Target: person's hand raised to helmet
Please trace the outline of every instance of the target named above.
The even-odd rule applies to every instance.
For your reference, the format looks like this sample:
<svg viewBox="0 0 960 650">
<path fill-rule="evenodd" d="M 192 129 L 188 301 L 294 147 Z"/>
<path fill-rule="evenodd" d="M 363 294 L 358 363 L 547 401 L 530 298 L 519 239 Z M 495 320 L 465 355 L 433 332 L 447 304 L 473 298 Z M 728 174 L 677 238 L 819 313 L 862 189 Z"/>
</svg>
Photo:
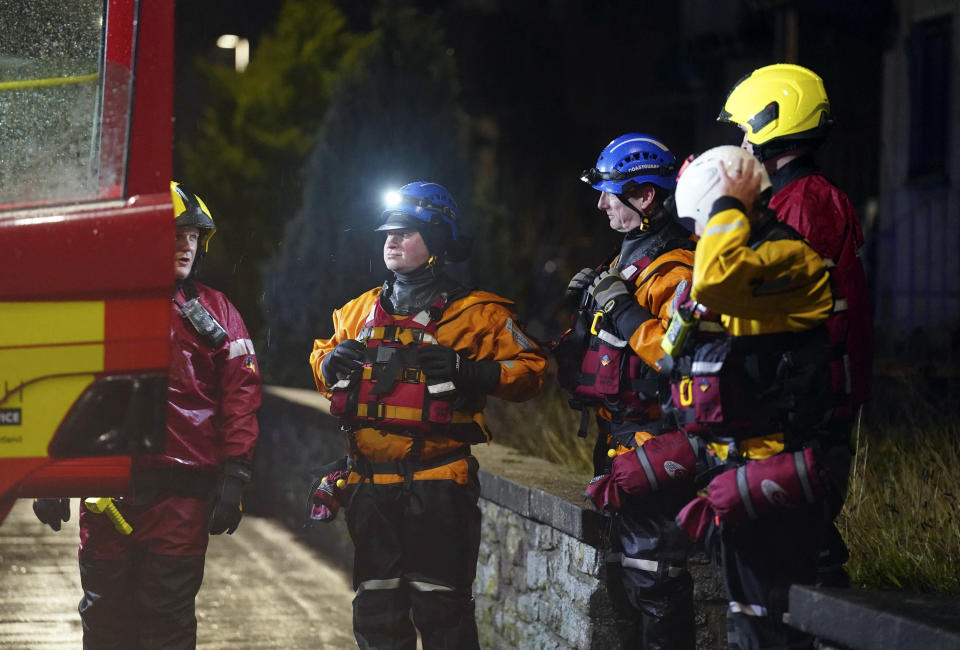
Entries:
<svg viewBox="0 0 960 650">
<path fill-rule="evenodd" d="M 762 173 L 758 163 L 752 159 L 737 159 L 729 169 L 724 161 L 718 161 L 719 175 L 718 189 L 722 195 L 738 199 L 745 207 L 748 218 L 752 218 L 755 206 L 760 196 L 761 190 Z"/>
</svg>

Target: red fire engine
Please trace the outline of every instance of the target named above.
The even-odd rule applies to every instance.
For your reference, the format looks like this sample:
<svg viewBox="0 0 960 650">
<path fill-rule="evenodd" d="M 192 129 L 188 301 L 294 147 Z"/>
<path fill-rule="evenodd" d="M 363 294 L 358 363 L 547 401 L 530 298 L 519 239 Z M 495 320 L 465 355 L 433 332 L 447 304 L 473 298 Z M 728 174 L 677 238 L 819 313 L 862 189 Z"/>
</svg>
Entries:
<svg viewBox="0 0 960 650">
<path fill-rule="evenodd" d="M 6 38 L 0 45 L 0 353 L 0 522 L 18 497 L 121 495 L 129 485 L 131 456 L 159 450 L 164 441 L 166 377 L 169 351 L 169 301 L 172 290 L 173 223 L 169 189 L 172 169 L 173 57 L 174 0 L 33 0 L 0 8 Z"/>
</svg>

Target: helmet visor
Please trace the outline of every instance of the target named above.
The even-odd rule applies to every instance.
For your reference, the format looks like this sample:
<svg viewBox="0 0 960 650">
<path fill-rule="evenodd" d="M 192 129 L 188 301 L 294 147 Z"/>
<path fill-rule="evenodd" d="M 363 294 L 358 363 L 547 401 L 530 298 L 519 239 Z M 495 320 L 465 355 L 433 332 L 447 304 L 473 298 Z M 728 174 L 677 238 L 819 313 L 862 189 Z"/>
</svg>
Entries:
<svg viewBox="0 0 960 650">
<path fill-rule="evenodd" d="M 393 210 L 395 211 L 385 211 L 381 216 L 380 224 L 374 231 L 387 231 L 405 229 L 414 229 L 419 231 L 428 225 L 428 222 L 407 213 Z"/>
</svg>

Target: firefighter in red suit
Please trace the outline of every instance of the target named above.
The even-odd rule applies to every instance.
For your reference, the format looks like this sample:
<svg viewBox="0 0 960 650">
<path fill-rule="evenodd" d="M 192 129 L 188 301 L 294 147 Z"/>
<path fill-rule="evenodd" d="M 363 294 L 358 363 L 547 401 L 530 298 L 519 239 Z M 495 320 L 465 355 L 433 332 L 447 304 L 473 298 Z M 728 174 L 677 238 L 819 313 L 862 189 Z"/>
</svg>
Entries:
<svg viewBox="0 0 960 650">
<path fill-rule="evenodd" d="M 135 459 L 133 495 L 115 501 L 119 511 L 132 527 L 132 534 L 122 536 L 107 518 L 81 507 L 79 563 L 84 594 L 78 608 L 82 619 L 84 649 L 196 648 L 195 597 L 201 586 L 209 534 L 233 533 L 242 519 L 241 494 L 251 475 L 251 460 L 258 433 L 257 411 L 260 405 L 260 376 L 252 344 L 240 314 L 222 293 L 195 281 L 196 265 L 216 227 L 203 201 L 178 183 L 170 183 L 176 223 L 175 290 L 171 303 L 171 342 L 167 410 L 167 434 L 163 454 Z M 59 499 L 37 501 L 38 514 L 47 524 L 53 518 L 59 529 L 59 518 L 42 516 L 59 505 Z"/>
<path fill-rule="evenodd" d="M 457 222 L 457 206 L 449 192 L 437 183 L 413 182 L 393 194 L 378 230 L 385 232 L 384 263 L 394 275 L 388 282 L 355 298 L 333 313 L 333 335 L 315 341 L 310 361 L 318 389 L 331 399 L 331 410 L 347 431 L 351 466 L 331 477 L 328 495 L 346 506 L 346 521 L 354 546 L 354 633 L 360 648 L 415 649 L 418 629 L 424 648 L 479 648 L 472 593 L 480 540 L 478 465 L 470 446 L 491 439 L 482 412 L 487 394 L 515 402 L 531 398 L 539 392 L 546 363 L 543 351 L 520 329 L 510 301 L 491 293 L 467 288 L 444 272 L 444 261 L 465 261 L 468 252 Z M 328 498 L 323 502 L 335 509 L 340 505 Z"/>
<path fill-rule="evenodd" d="M 763 164 L 770 177 L 773 193 L 768 205 L 780 220 L 797 230 L 823 258 L 832 261 L 831 276 L 835 293 L 847 308 L 831 316 L 826 323 L 832 343 L 844 351 L 842 363 L 835 364 L 833 381 L 846 384 L 846 399 L 835 407 L 831 420 L 835 443 L 827 453 L 833 474 L 845 489 L 850 463 L 850 435 L 860 407 L 869 399 L 872 379 L 873 323 L 865 272 L 859 255 L 864 242 L 861 221 L 848 197 L 824 176 L 814 161 L 813 153 L 825 139 L 833 123 L 829 101 L 821 78 L 808 68 L 790 64 L 774 64 L 757 69 L 739 81 L 730 92 L 718 120 L 735 124 L 745 131 L 742 146 Z M 842 565 L 847 559 L 847 548 L 834 527 L 821 558 L 820 582 L 832 586 L 844 586 L 850 582 Z"/>
</svg>

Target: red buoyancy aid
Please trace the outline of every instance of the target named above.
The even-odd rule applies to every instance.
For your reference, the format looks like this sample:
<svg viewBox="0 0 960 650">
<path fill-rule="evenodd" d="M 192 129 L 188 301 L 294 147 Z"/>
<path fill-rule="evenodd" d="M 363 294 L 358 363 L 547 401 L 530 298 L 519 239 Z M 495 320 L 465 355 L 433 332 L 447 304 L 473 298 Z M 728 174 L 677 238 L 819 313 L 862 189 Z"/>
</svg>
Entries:
<svg viewBox="0 0 960 650">
<path fill-rule="evenodd" d="M 419 365 L 416 354 L 420 348 L 436 344 L 437 325 L 447 304 L 444 298 L 418 313 L 397 319 L 382 306 L 382 296 L 376 300 L 358 337 L 365 346 L 362 370 L 330 387 L 331 395 L 330 414 L 337 416 L 342 426 L 374 428 L 417 436 L 442 435 L 467 443 L 478 443 L 488 440 L 486 432 L 474 418 L 475 410 L 464 410 L 453 382 L 446 380 L 431 380 L 426 378 Z"/>
<path fill-rule="evenodd" d="M 628 340 L 621 339 L 614 333 L 603 327 L 604 319 L 601 313 L 584 307 L 576 317 L 589 320 L 589 338 L 582 353 L 579 371 L 571 391 L 574 396 L 592 405 L 617 406 L 617 411 L 641 409 L 644 402 L 656 398 L 658 385 L 657 374 L 631 351 Z M 620 274 L 626 282 L 632 283 L 653 260 L 644 257 L 625 268 Z"/>
<path fill-rule="evenodd" d="M 627 340 L 621 339 L 614 333 L 604 328 L 604 317 L 585 292 L 580 307 L 574 317 L 574 326 L 561 337 L 554 350 L 558 363 L 558 379 L 562 386 L 574 396 L 571 405 L 577 408 L 601 406 L 623 417 L 641 416 L 647 420 L 647 406 L 656 401 L 661 382 L 658 373 L 633 352 Z M 638 289 L 654 276 L 660 265 L 651 269 L 640 279 L 654 261 L 666 252 L 676 249 L 691 250 L 695 247 L 695 241 L 671 239 L 652 253 L 634 261 L 622 269 L 620 276 Z M 665 264 L 674 264 L 677 260 L 670 260 Z M 607 267 L 600 267 L 598 273 Z"/>
<path fill-rule="evenodd" d="M 675 359 L 671 375 L 672 412 L 678 425 L 688 433 L 702 436 L 709 440 L 730 442 L 777 432 L 805 436 L 828 421 L 833 409 L 845 400 L 844 387 L 831 381 L 831 368 L 840 359 L 841 351 L 830 344 L 825 326 L 799 332 L 744 336 L 728 336 L 718 323 L 699 323 L 699 327 L 709 326 L 709 330 L 691 333 L 685 353 Z"/>
</svg>

